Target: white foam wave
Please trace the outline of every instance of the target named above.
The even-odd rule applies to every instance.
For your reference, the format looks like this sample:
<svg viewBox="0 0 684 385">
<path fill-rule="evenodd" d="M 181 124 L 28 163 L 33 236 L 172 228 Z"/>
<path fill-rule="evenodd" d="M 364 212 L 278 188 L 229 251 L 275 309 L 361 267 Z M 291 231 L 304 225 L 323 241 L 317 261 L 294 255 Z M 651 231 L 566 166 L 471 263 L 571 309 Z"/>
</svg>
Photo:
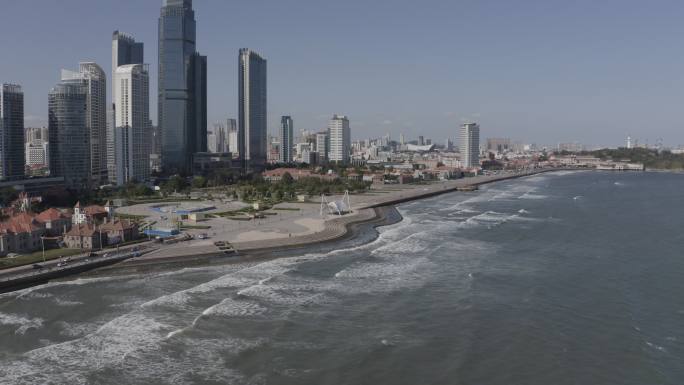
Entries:
<svg viewBox="0 0 684 385">
<path fill-rule="evenodd" d="M 19 334 L 23 335 L 30 329 L 39 329 L 43 326 L 44 320 L 40 318 L 29 318 L 25 316 L 14 315 L 12 314 L 0 313 L 0 325 L 15 326 L 20 326 L 15 330 L 15 334 Z"/>
<path fill-rule="evenodd" d="M 55 298 L 55 303 L 59 306 L 64 306 L 66 307 L 83 305 L 83 302 L 77 301 L 73 301 L 59 298 Z"/>
<path fill-rule="evenodd" d="M 242 300 L 237 300 L 230 298 L 226 298 L 221 302 L 203 311 L 202 315 L 207 316 L 245 317 L 254 316 L 264 314 L 268 309 L 254 302 Z"/>
<path fill-rule="evenodd" d="M 533 194 L 529 192 L 526 192 L 526 193 L 518 197 L 518 199 L 538 200 L 540 200 L 548 198 L 548 196 L 539 194 Z"/>
</svg>

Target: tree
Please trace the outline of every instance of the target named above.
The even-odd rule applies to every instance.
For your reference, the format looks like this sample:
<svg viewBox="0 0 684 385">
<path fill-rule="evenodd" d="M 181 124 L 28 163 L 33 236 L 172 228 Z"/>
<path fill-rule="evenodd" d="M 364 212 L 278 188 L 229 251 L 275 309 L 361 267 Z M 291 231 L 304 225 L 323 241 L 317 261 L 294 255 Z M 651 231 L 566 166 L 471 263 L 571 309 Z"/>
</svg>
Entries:
<svg viewBox="0 0 684 385">
<path fill-rule="evenodd" d="M 18 198 L 18 192 L 12 187 L 7 187 L 0 189 L 0 202 L 2 206 L 6 207 L 10 206 L 12 202 Z"/>
<path fill-rule="evenodd" d="M 181 192 L 187 187 L 187 183 L 185 179 L 178 175 L 175 175 L 162 185 L 162 189 L 166 192 Z"/>
<path fill-rule="evenodd" d="M 201 176 L 195 176 L 192 181 L 192 187 L 196 189 L 202 188 L 206 187 L 207 181 L 205 177 Z"/>
<path fill-rule="evenodd" d="M 294 181 L 294 179 L 289 172 L 285 172 L 282 177 L 280 182 L 285 185 L 289 185 L 293 183 Z"/>
</svg>

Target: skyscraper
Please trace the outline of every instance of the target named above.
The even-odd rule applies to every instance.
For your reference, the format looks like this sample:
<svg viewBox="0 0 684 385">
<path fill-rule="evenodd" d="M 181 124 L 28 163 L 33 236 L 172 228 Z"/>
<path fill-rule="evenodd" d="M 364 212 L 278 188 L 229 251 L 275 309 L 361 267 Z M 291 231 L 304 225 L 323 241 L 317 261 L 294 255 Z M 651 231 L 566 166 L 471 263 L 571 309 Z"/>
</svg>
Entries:
<svg viewBox="0 0 684 385">
<path fill-rule="evenodd" d="M 198 54 L 195 47 L 196 31 L 196 24 L 192 7 L 192 0 L 164 0 L 159 19 L 159 44 L 158 123 L 162 138 L 162 166 L 166 172 L 187 172 L 191 170 L 193 153 L 206 151 L 207 120 L 206 115 L 206 78 L 207 62 L 206 57 Z"/>
<path fill-rule="evenodd" d="M 239 142 L 239 137 L 236 119 L 227 119 L 227 135 L 228 151 L 231 152 L 233 157 L 239 154 L 240 143 Z"/>
<path fill-rule="evenodd" d="M 150 174 L 150 137 L 151 127 L 149 117 L 149 76 L 147 66 L 140 64 L 131 64 L 118 67 L 115 74 L 114 83 L 118 89 L 115 93 L 118 99 L 114 101 L 116 106 L 115 133 L 115 147 L 116 183 L 120 185 L 132 181 L 142 182 L 148 179 Z"/>
<path fill-rule="evenodd" d="M 289 116 L 281 116 L 280 139 L 280 162 L 285 163 L 289 163 L 293 162 L 292 151 L 294 143 L 293 138 L 293 119 Z"/>
<path fill-rule="evenodd" d="M 327 132 L 320 132 L 316 134 L 316 151 L 318 154 L 319 159 L 319 163 L 326 163 L 328 159 L 329 145 L 329 138 Z"/>
<path fill-rule="evenodd" d="M 244 48 L 239 50 L 239 130 L 239 152 L 244 171 L 255 170 L 260 170 L 264 168 L 267 160 L 267 62 L 258 54 L 248 49 Z"/>
<path fill-rule="evenodd" d="M 49 141 L 50 175 L 57 177 L 64 177 L 66 186 L 70 188 L 88 188 L 91 180 L 90 155 L 90 139 L 87 124 L 87 110 L 88 90 L 86 86 L 80 82 L 62 81 L 55 86 L 49 93 L 48 100 Z"/>
<path fill-rule="evenodd" d="M 62 70 L 61 79 L 63 83 L 81 83 L 85 88 L 87 93 L 86 102 L 86 127 L 89 134 L 89 138 L 91 178 L 94 184 L 99 184 L 105 182 L 107 174 L 106 131 L 107 127 L 106 122 L 106 75 L 100 66 L 95 63 L 89 62 L 83 62 L 79 64 L 79 71 Z"/>
<path fill-rule="evenodd" d="M 349 121 L 346 116 L 338 115 L 334 115 L 330 121 L 328 127 L 329 145 L 328 160 L 332 162 L 345 163 L 349 163 L 351 148 L 351 137 Z"/>
<path fill-rule="evenodd" d="M 474 123 L 464 123 L 460 129 L 460 148 L 461 162 L 463 167 L 466 168 L 479 167 L 479 150 L 480 128 L 478 124 Z"/>
<path fill-rule="evenodd" d="M 223 153 L 228 152 L 228 132 L 226 126 L 221 122 L 216 122 L 213 126 L 212 130 L 207 132 L 207 148 L 208 152 L 215 153 Z"/>
<path fill-rule="evenodd" d="M 25 144 L 24 133 L 24 95 L 20 86 L 11 84 L 2 84 L 0 88 L 0 180 L 21 179 L 25 173 L 25 157 L 24 148 Z"/>
<path fill-rule="evenodd" d="M 113 32 L 112 41 L 112 82 L 116 76 L 116 71 L 118 67 L 130 64 L 144 64 L 144 44 L 141 42 L 136 42 L 134 38 L 130 35 L 117 30 Z M 107 165 L 109 180 L 112 183 L 116 183 L 117 179 L 116 171 L 115 140 L 115 119 L 116 108 L 115 104 L 118 99 L 116 92 L 120 87 L 116 84 L 112 84 L 112 107 L 108 114 L 108 118 L 111 124 L 108 124 L 107 135 Z M 156 154 L 155 147 L 151 151 Z"/>
</svg>

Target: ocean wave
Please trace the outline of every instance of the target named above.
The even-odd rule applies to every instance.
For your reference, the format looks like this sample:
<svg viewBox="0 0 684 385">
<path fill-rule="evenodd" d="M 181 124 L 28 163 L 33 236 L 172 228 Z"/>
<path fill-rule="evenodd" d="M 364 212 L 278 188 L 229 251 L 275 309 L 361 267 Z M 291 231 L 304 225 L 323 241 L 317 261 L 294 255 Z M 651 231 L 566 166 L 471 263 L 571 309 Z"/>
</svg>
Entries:
<svg viewBox="0 0 684 385">
<path fill-rule="evenodd" d="M 547 199 L 548 197 L 549 196 L 538 194 L 533 194 L 529 192 L 527 192 L 522 195 L 518 197 L 518 199 L 522 199 L 535 200 Z"/>
<path fill-rule="evenodd" d="M 12 314 L 0 313 L 0 325 L 13 326 L 20 326 L 15 330 L 15 334 L 23 335 L 27 331 L 31 329 L 39 329 L 44 325 L 44 320 L 40 318 L 31 318 L 24 316 L 14 315 Z"/>
<path fill-rule="evenodd" d="M 236 300 L 232 298 L 226 298 L 221 302 L 208 308 L 202 312 L 202 315 L 207 316 L 245 317 L 261 315 L 267 312 L 268 308 L 262 306 L 255 302 L 240 300 Z"/>
</svg>

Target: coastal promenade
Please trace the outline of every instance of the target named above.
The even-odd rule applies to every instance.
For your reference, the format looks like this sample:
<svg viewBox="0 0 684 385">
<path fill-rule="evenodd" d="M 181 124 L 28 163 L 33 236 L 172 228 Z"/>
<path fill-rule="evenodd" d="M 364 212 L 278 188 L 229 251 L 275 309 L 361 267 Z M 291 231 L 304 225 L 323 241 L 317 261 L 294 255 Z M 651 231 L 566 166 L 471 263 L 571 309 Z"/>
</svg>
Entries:
<svg viewBox="0 0 684 385">
<path fill-rule="evenodd" d="M 152 263 L 161 263 L 191 258 L 214 256 L 230 256 L 214 246 L 214 241 L 224 241 L 230 244 L 239 255 L 253 254 L 338 240 L 346 236 L 351 226 L 374 221 L 381 222 L 383 208 L 414 200 L 427 198 L 464 189 L 476 189 L 479 185 L 552 171 L 557 169 L 541 169 L 523 172 L 503 172 L 499 174 L 473 177 L 415 185 L 385 185 L 377 187 L 366 193 L 350 195 L 352 212 L 342 216 L 332 215 L 324 208 L 322 216 L 320 198 L 307 204 L 289 203 L 278 205 L 290 209 L 301 210 L 288 215 L 288 211 L 280 211 L 281 214 L 258 221 L 253 221 L 253 225 L 241 225 L 237 227 L 217 228 L 211 235 L 209 240 L 196 240 L 159 249 L 142 257 L 127 261 L 123 265 L 138 265 Z M 342 196 L 330 196 L 325 198 L 329 202 L 342 199 Z M 207 230 L 196 230 L 196 234 Z M 300 225 L 307 222 L 307 226 Z"/>
<path fill-rule="evenodd" d="M 208 239 L 200 239 L 169 245 L 148 242 L 139 245 L 140 250 L 124 249 L 116 253 L 75 256 L 66 266 L 57 266 L 57 261 L 51 262 L 43 269 L 34 271 L 28 266 L 0 273 L 0 291 L 13 290 L 88 271 L 108 271 L 156 265 L 166 265 L 190 263 L 203 263 L 217 258 L 223 261 L 237 261 L 257 255 L 268 256 L 271 252 L 304 247 L 310 245 L 336 241 L 350 235 L 351 230 L 362 224 L 381 225 L 390 223 L 389 217 L 400 218 L 393 205 L 462 190 L 473 190 L 484 184 L 559 170 L 555 169 L 540 169 L 524 172 L 510 172 L 422 184 L 404 185 L 380 185 L 368 192 L 351 196 L 351 212 L 341 216 L 328 213 L 320 199 L 306 203 L 285 203 L 278 205 L 280 215 L 271 216 L 245 224 L 237 221 L 237 227 L 217 227 Z M 217 240 L 226 242 L 234 248 L 228 252 L 220 250 L 215 244 Z M 341 200 L 343 196 L 328 196 L 327 201 Z M 222 221 L 232 221 L 223 217 Z"/>
</svg>

